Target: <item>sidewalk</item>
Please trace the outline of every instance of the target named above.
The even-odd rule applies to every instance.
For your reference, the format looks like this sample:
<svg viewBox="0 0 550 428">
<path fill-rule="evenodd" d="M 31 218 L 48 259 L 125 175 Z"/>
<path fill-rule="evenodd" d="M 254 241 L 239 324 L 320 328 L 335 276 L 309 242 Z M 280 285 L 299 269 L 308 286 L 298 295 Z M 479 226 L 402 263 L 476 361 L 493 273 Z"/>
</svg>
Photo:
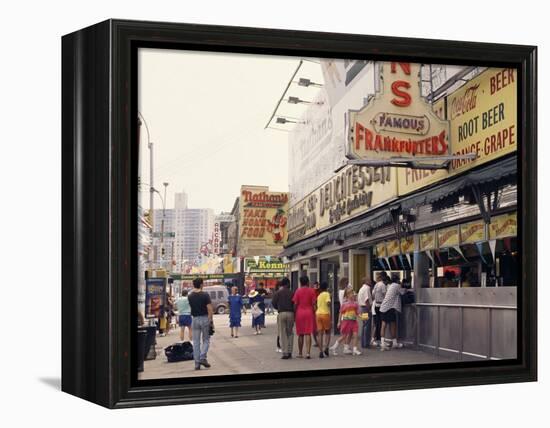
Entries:
<svg viewBox="0 0 550 428">
<path fill-rule="evenodd" d="M 149 379 L 242 374 L 265 372 L 276 372 L 361 367 L 384 366 L 449 362 L 454 360 L 405 347 L 405 348 L 382 352 L 378 349 L 360 349 L 364 353 L 359 356 L 342 355 L 342 346 L 339 350 L 339 355 L 323 359 L 319 359 L 319 349 L 312 345 L 311 360 L 294 358 L 297 354 L 297 339 L 295 335 L 293 359 L 281 360 L 282 354 L 276 352 L 276 315 L 266 315 L 266 326 L 261 335 L 255 335 L 251 325 L 251 315 L 242 316 L 242 327 L 239 333 L 239 338 L 231 338 L 228 323 L 228 315 L 214 315 L 216 331 L 211 340 L 208 360 L 213 367 L 194 371 L 194 361 L 168 363 L 163 348 L 179 341 L 179 327 L 175 330 L 171 330 L 168 336 L 157 338 L 157 359 L 144 362 L 144 371 L 139 374 L 139 379 Z M 330 343 L 334 343 L 333 337 Z"/>
</svg>

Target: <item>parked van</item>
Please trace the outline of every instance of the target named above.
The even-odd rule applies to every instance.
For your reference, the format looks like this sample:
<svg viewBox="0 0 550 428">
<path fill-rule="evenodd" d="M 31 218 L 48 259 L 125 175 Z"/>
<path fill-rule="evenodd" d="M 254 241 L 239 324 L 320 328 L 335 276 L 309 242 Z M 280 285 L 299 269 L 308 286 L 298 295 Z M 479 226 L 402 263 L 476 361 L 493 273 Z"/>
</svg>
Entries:
<svg viewBox="0 0 550 428">
<path fill-rule="evenodd" d="M 215 285 L 213 286 L 207 286 L 203 287 L 203 291 L 209 294 L 210 296 L 214 312 L 218 314 L 223 314 L 227 313 L 228 309 L 228 298 L 229 294 L 227 288 L 221 285 Z"/>
</svg>

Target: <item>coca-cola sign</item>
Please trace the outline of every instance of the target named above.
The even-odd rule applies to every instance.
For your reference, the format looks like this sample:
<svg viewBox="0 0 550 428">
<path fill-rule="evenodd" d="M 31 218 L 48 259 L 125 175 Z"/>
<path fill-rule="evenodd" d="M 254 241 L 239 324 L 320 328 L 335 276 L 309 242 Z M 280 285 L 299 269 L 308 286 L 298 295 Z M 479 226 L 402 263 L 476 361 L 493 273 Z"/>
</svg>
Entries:
<svg viewBox="0 0 550 428">
<path fill-rule="evenodd" d="M 480 85 L 476 83 L 476 85 L 470 87 L 465 91 L 463 95 L 452 99 L 450 110 L 450 120 L 454 119 L 476 108 L 477 96 L 477 92 Z"/>
</svg>

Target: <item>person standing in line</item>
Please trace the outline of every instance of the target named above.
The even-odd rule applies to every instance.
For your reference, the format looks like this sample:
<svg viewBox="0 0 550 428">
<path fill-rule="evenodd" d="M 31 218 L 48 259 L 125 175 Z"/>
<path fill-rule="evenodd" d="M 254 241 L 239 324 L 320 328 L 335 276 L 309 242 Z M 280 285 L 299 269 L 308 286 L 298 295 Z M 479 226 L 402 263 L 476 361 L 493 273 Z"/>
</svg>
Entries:
<svg viewBox="0 0 550 428">
<path fill-rule="evenodd" d="M 192 342 L 192 323 L 191 308 L 189 302 L 187 289 L 181 292 L 181 296 L 176 302 L 176 307 L 178 314 L 178 324 L 180 327 L 180 338 L 183 343 L 185 336 L 185 330 L 187 327 L 188 333 L 189 341 Z"/>
<path fill-rule="evenodd" d="M 362 282 L 363 283 L 358 293 L 357 300 L 358 300 L 360 317 L 361 322 L 360 325 L 361 347 L 366 348 L 369 346 L 371 337 L 371 321 L 370 314 L 372 305 L 371 282 L 368 278 L 364 278 Z M 362 320 L 363 313 L 370 317 L 366 320 Z"/>
<path fill-rule="evenodd" d="M 274 294 L 272 303 L 278 314 L 277 318 L 278 334 L 278 338 L 280 341 L 280 347 L 283 354 L 281 358 L 284 359 L 289 359 L 292 357 L 293 345 L 293 340 L 294 336 L 293 331 L 295 317 L 294 316 L 293 294 L 290 288 L 290 280 L 286 277 L 281 280 L 280 289 Z"/>
<path fill-rule="evenodd" d="M 255 335 L 260 335 L 262 326 L 265 324 L 265 311 L 264 298 L 262 294 L 255 290 L 254 290 L 249 293 L 249 302 L 251 306 L 252 322 L 252 326 L 255 331 Z"/>
<path fill-rule="evenodd" d="M 309 278 L 305 275 L 299 278 L 300 288 L 295 292 L 292 300 L 295 306 L 295 312 L 296 332 L 298 336 L 298 349 L 299 351 L 298 358 L 303 358 L 303 353 L 304 337 L 305 335 L 306 353 L 306 358 L 310 360 L 311 346 L 311 336 L 314 330 L 315 316 L 316 294 L 314 290 L 309 285 Z"/>
<path fill-rule="evenodd" d="M 229 317 L 231 333 L 231 337 L 238 338 L 238 331 L 241 326 L 241 317 L 243 305 L 242 297 L 238 293 L 238 288 L 234 285 L 231 289 L 232 294 L 228 297 L 229 309 Z"/>
<path fill-rule="evenodd" d="M 388 282 L 388 278 L 386 272 L 382 271 L 376 275 L 376 283 L 372 291 L 372 297 L 373 301 L 372 310 L 372 326 L 375 327 L 371 329 L 372 331 L 371 346 L 380 346 L 381 342 L 381 328 L 382 320 L 380 312 L 380 307 L 384 299 L 386 293 L 387 287 L 386 282 Z"/>
<path fill-rule="evenodd" d="M 332 323 L 331 320 L 331 301 L 330 294 L 327 290 L 329 285 L 325 282 L 322 282 L 319 287 L 320 292 L 317 297 L 316 310 L 316 320 L 317 334 L 318 336 L 317 341 L 320 352 L 319 354 L 319 358 L 324 358 L 329 356 L 329 349 L 331 334 Z"/>
<path fill-rule="evenodd" d="M 381 334 L 381 351 L 385 351 L 390 349 L 385 339 L 386 326 L 389 325 L 392 347 L 393 348 L 403 348 L 402 344 L 397 342 L 397 317 L 401 310 L 401 296 L 405 290 L 401 288 L 399 275 L 394 274 L 391 279 L 391 283 L 387 289 L 387 291 L 383 301 L 380 307 L 380 311 L 382 319 Z"/>
<path fill-rule="evenodd" d="M 191 309 L 193 337 L 193 350 L 195 365 L 195 370 L 200 370 L 201 366 L 208 368 L 211 366 L 207 360 L 207 354 L 210 343 L 210 334 L 213 330 L 213 310 L 210 295 L 202 290 L 203 282 L 202 278 L 194 278 L 193 283 L 194 291 L 189 294 L 188 298 Z"/>
</svg>

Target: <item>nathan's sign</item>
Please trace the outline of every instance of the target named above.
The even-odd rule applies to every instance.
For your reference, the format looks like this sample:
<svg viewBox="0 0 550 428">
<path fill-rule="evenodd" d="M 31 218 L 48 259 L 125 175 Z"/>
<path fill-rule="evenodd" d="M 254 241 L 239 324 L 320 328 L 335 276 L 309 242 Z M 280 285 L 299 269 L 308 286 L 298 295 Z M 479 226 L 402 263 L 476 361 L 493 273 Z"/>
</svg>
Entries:
<svg viewBox="0 0 550 428">
<path fill-rule="evenodd" d="M 512 237 L 517 236 L 517 213 L 512 213 L 499 216 L 492 218 L 489 227 L 489 231 L 490 239 L 495 239 L 507 237 Z"/>
<path fill-rule="evenodd" d="M 459 230 L 458 226 L 453 226 L 447 228 L 438 230 L 437 232 L 439 248 L 444 248 L 451 247 L 459 245 Z"/>
<path fill-rule="evenodd" d="M 460 225 L 460 239 L 461 243 L 474 243 L 486 240 L 485 239 L 485 223 L 481 220 Z"/>
<path fill-rule="evenodd" d="M 287 241 L 288 193 L 282 192 L 270 192 L 268 187 L 262 186 L 242 186 L 240 199 L 239 250 L 241 256 L 252 255 L 276 255 L 283 249 L 282 245 Z"/>
<path fill-rule="evenodd" d="M 449 126 L 448 122 L 437 117 L 432 108 L 421 96 L 420 89 L 420 64 L 390 62 L 392 63 L 380 63 L 381 89 L 370 103 L 358 111 L 349 111 L 348 156 L 352 158 L 380 160 L 394 157 L 407 158 L 449 155 Z"/>
<path fill-rule="evenodd" d="M 370 167 L 353 165 L 345 168 L 339 173 L 290 208 L 288 227 L 289 231 L 288 242 L 295 242 L 325 229 L 343 222 L 368 211 L 384 202 L 388 201 L 396 196 L 396 174 L 393 168 L 385 167 Z"/>
<path fill-rule="evenodd" d="M 434 109 L 438 111 L 447 112 L 447 118 L 450 122 L 450 154 L 454 155 L 477 154 L 474 160 L 465 159 L 451 161 L 448 170 L 425 170 L 402 168 L 398 171 L 399 194 L 403 195 L 413 191 L 511 153 L 517 151 L 517 95 L 516 70 L 510 69 L 490 68 L 483 72 L 447 97 L 441 99 L 434 105 Z"/>
<path fill-rule="evenodd" d="M 436 248 L 435 231 L 431 231 L 429 232 L 423 233 L 419 235 L 418 242 L 418 247 L 419 251 L 427 251 L 432 250 Z"/>
</svg>

